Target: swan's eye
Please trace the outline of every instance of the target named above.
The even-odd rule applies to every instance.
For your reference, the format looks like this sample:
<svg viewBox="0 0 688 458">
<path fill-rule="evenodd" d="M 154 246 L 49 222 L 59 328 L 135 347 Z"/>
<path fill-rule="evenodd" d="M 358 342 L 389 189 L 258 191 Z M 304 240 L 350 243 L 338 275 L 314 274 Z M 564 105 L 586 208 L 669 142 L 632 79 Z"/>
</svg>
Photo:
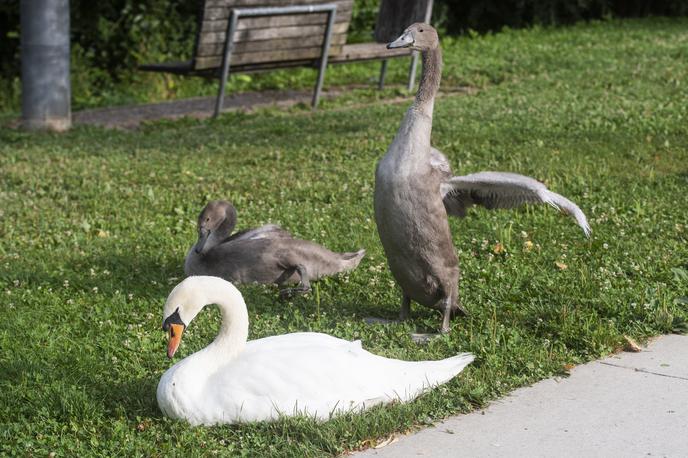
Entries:
<svg viewBox="0 0 688 458">
<path fill-rule="evenodd" d="M 423 29 L 419 29 L 419 32 L 423 32 Z"/>
</svg>

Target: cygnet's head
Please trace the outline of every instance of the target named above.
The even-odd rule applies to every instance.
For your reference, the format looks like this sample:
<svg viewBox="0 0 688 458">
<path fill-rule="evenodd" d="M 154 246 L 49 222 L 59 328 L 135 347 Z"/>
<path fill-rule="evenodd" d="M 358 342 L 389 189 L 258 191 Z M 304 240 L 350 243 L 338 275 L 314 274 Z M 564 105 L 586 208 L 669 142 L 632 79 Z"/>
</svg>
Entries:
<svg viewBox="0 0 688 458">
<path fill-rule="evenodd" d="M 204 307 L 209 304 L 216 303 L 220 299 L 243 302 L 242 294 L 231 283 L 218 277 L 206 276 L 192 276 L 185 279 L 176 286 L 169 295 L 164 306 L 162 330 L 169 333 L 167 356 L 172 359 L 179 346 L 184 330 Z"/>
<path fill-rule="evenodd" d="M 414 23 L 407 28 L 399 38 L 387 45 L 387 49 L 400 48 L 409 48 L 420 51 L 432 50 L 439 46 L 439 38 L 436 29 L 425 23 Z"/>
<path fill-rule="evenodd" d="M 215 245 L 227 237 L 236 224 L 237 218 L 237 212 L 234 206 L 230 202 L 220 200 L 209 202 L 200 214 L 198 220 L 198 241 L 194 247 L 195 253 L 204 254 Z"/>
</svg>

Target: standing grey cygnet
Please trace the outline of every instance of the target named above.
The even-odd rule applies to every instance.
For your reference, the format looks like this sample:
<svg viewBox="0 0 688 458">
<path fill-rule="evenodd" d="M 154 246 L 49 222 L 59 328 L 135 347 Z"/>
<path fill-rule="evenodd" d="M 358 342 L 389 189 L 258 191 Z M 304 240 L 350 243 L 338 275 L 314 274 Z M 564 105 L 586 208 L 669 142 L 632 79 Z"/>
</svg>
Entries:
<svg viewBox="0 0 688 458">
<path fill-rule="evenodd" d="M 198 220 L 198 242 L 188 251 L 184 268 L 186 275 L 207 275 L 220 277 L 235 283 L 281 284 L 299 282 L 298 287 L 280 291 L 283 295 L 295 292 L 306 292 L 310 290 L 310 281 L 356 268 L 365 254 L 365 250 L 348 253 L 335 253 L 313 242 L 293 238 L 290 233 L 275 225 L 268 225 L 231 234 L 237 220 L 237 211 L 231 203 L 224 201 L 210 201 L 201 213 Z"/>
<path fill-rule="evenodd" d="M 459 267 L 452 240 L 447 215 L 464 216 L 465 210 L 473 205 L 481 205 L 487 208 L 511 208 L 527 203 L 547 203 L 573 216 L 588 236 L 590 230 L 585 215 L 575 204 L 564 197 L 550 191 L 541 183 L 529 177 L 505 172 L 482 172 L 464 176 L 452 177 L 448 161 L 441 152 L 431 147 L 431 135 L 434 100 L 440 84 L 442 60 L 437 32 L 431 25 L 416 23 L 407 28 L 397 40 L 389 44 L 388 48 L 408 47 L 422 52 L 423 70 L 420 85 L 413 104 L 408 110 L 392 143 L 376 167 L 374 202 L 377 229 L 392 273 L 403 292 L 400 314 L 402 320 L 409 316 L 411 300 L 440 311 L 443 316 L 441 331 L 448 332 L 450 317 L 458 312 L 465 313 L 458 303 Z"/>
</svg>

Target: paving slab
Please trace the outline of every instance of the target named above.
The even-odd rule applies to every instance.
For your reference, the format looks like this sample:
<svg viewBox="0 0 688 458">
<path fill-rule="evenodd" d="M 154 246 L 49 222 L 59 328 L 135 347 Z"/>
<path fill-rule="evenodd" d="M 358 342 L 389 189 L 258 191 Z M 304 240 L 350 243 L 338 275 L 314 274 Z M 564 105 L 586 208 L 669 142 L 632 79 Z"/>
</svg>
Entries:
<svg viewBox="0 0 688 458">
<path fill-rule="evenodd" d="M 452 417 L 434 426 L 400 438 L 397 442 L 380 449 L 371 449 L 358 454 L 364 457 L 616 457 L 651 456 L 688 457 L 688 337 L 672 335 L 659 338 L 640 353 L 623 353 L 574 368 L 569 377 L 549 379 L 516 391 L 504 399 L 494 402 L 485 410 Z"/>
<path fill-rule="evenodd" d="M 661 338 L 651 343 L 644 351 L 637 353 L 621 353 L 602 360 L 598 363 L 625 368 L 630 368 L 639 371 L 661 375 L 682 378 L 688 380 L 688 336 L 668 335 Z"/>
</svg>

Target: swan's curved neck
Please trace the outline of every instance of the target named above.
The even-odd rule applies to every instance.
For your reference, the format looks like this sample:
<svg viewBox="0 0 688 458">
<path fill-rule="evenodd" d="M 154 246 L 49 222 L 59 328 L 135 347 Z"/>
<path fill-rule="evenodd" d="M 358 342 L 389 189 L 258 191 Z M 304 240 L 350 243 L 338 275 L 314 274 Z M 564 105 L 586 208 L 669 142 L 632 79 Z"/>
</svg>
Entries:
<svg viewBox="0 0 688 458">
<path fill-rule="evenodd" d="M 422 54 L 423 70 L 418 91 L 416 95 L 414 105 L 415 109 L 422 112 L 426 115 L 432 117 L 434 105 L 434 99 L 439 89 L 441 79 L 442 63 L 442 54 L 439 44 L 436 48 L 423 51 Z"/>
<path fill-rule="evenodd" d="M 217 304 L 220 309 L 222 318 L 222 322 L 219 333 L 215 339 L 204 351 L 212 355 L 219 354 L 217 358 L 212 358 L 212 360 L 225 363 L 239 354 L 245 347 L 248 336 L 249 320 L 246 305 L 240 293 L 236 290 L 230 291 L 220 285 L 213 285 L 206 290 L 208 304 Z"/>
</svg>

